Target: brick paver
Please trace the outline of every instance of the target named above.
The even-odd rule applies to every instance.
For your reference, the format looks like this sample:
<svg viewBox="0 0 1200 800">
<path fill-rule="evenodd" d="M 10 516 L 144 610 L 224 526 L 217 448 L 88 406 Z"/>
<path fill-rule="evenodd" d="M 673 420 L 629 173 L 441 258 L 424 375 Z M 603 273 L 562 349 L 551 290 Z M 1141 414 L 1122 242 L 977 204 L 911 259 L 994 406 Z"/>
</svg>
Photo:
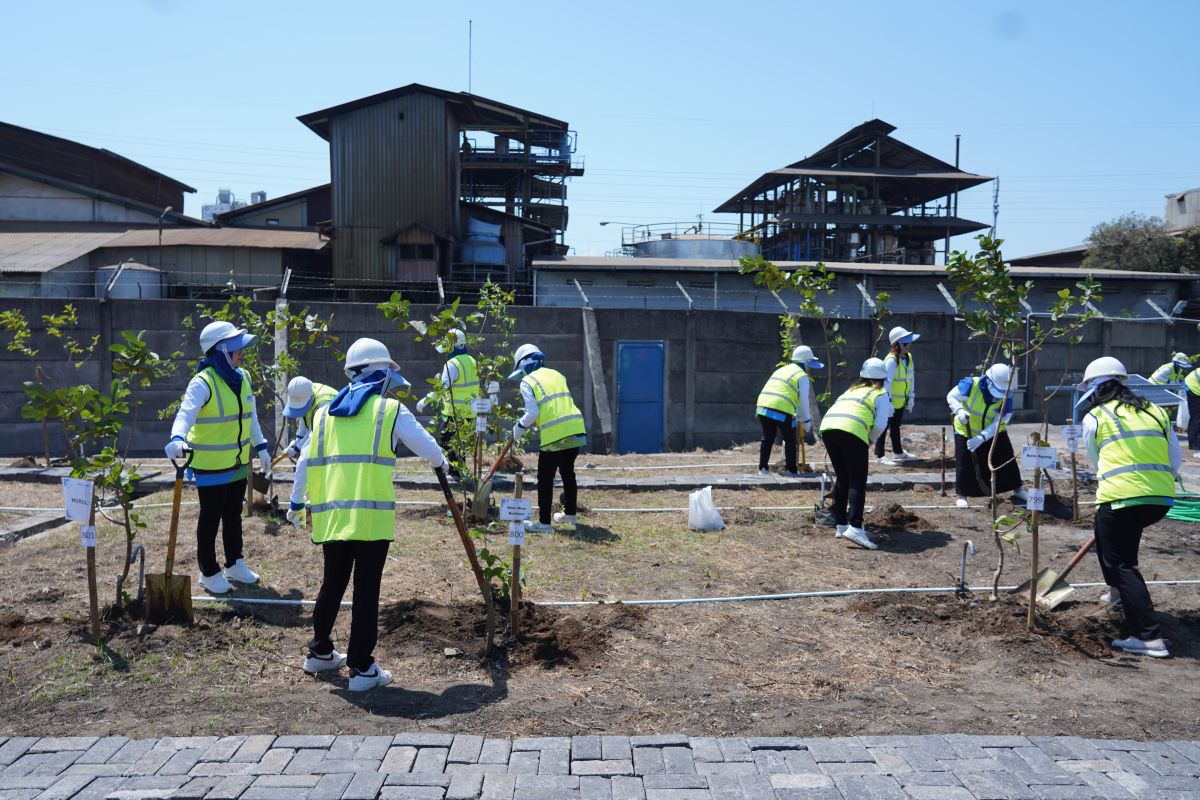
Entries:
<svg viewBox="0 0 1200 800">
<path fill-rule="evenodd" d="M 0 737 L 0 800 L 154 800 L 158 798 L 205 800 L 592 800 L 902 800 L 1150 800 L 1154 798 L 1200 798 L 1200 741 L 1087 740 L 1079 737 L 1001 736 L 876 736 L 825 738 L 770 737 L 596 736 L 490 739 L 482 736 L 422 733 L 391 736 L 283 736 L 173 737 L 157 740 L 129 740 L 122 737 Z"/>
</svg>

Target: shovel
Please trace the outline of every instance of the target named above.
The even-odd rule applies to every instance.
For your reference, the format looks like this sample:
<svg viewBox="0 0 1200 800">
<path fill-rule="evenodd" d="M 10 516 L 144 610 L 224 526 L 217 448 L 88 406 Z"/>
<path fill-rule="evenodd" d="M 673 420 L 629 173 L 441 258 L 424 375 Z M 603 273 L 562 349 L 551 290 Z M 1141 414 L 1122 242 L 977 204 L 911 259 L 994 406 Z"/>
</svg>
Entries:
<svg viewBox="0 0 1200 800">
<path fill-rule="evenodd" d="M 253 490 L 265 496 L 270 492 L 272 482 L 262 470 L 256 470 L 251 473 L 251 483 Z M 286 449 L 270 463 L 271 470 L 287 456 L 287 450 Z"/>
<path fill-rule="evenodd" d="M 503 463 L 514 444 L 514 439 L 510 438 L 498 455 L 488 472 L 481 480 L 476 488 L 472 504 L 473 514 L 484 514 L 490 503 L 490 498 L 493 491 L 493 477 L 499 466 Z"/>
<path fill-rule="evenodd" d="M 1091 549 L 1095 543 L 1094 535 L 1074 554 L 1061 574 L 1049 568 L 1041 570 L 1037 577 L 1037 604 L 1047 610 L 1053 609 L 1066 600 L 1074 591 L 1073 587 L 1066 581 L 1066 577 Z M 1027 581 L 1013 591 L 1014 594 L 1023 594 L 1028 595 L 1031 581 Z"/>
<path fill-rule="evenodd" d="M 194 619 L 192 605 L 190 576 L 173 574 L 176 544 L 184 473 L 194 454 L 194 450 L 188 449 L 186 461 L 182 465 L 172 459 L 175 470 L 175 476 L 165 572 L 161 574 L 150 574 L 145 576 L 147 618 L 154 624 L 161 624 L 170 620 L 192 623 Z"/>
<path fill-rule="evenodd" d="M 806 444 L 802 427 L 798 425 L 794 430 L 798 441 L 800 452 L 800 461 L 798 468 L 798 472 L 810 473 L 814 471 L 811 465 L 807 463 L 806 450 Z"/>
<path fill-rule="evenodd" d="M 484 575 L 477 554 L 469 536 L 462 512 L 457 503 L 448 482 L 444 469 L 440 467 L 434 470 L 444 494 L 445 499 L 451 513 L 483 599 L 486 611 L 486 652 L 490 653 L 493 647 L 496 624 L 496 614 L 492 598 L 491 587 Z"/>
</svg>

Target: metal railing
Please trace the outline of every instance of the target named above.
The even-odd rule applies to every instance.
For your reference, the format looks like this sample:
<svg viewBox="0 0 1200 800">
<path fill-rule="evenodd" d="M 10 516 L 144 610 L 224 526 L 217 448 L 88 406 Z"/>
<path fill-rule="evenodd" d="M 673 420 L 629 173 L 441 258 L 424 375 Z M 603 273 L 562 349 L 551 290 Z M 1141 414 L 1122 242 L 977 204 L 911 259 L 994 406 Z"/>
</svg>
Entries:
<svg viewBox="0 0 1200 800">
<path fill-rule="evenodd" d="M 669 239 L 692 235 L 719 238 L 733 238 L 739 231 L 737 223 L 718 223 L 697 221 L 695 222 L 679 222 L 647 224 L 623 227 L 621 233 L 622 248 L 631 248 L 637 244 L 649 241 Z"/>
</svg>

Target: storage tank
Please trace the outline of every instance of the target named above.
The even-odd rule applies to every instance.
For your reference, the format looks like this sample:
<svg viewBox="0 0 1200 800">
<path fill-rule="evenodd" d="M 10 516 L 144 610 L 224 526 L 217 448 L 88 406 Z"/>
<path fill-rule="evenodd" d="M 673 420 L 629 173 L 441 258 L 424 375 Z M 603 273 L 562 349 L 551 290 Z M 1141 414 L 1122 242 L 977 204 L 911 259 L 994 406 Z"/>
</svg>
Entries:
<svg viewBox="0 0 1200 800">
<path fill-rule="evenodd" d="M 95 294 L 96 298 L 127 299 L 159 299 L 164 296 L 162 274 L 159 269 L 131 261 L 123 264 L 98 267 L 95 272 Z M 113 279 L 118 270 L 122 272 L 106 295 L 106 288 Z"/>
<path fill-rule="evenodd" d="M 758 244 L 752 242 L 711 235 L 679 235 L 664 233 L 657 238 L 635 243 L 633 247 L 637 257 L 735 260 L 742 256 L 753 256 L 759 252 Z"/>
</svg>

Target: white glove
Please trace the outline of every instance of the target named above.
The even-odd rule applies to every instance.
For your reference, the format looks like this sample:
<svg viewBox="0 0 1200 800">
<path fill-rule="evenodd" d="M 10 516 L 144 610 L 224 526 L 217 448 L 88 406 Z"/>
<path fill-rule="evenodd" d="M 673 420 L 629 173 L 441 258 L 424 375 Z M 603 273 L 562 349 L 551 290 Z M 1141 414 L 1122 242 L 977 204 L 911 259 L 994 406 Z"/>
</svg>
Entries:
<svg viewBox="0 0 1200 800">
<path fill-rule="evenodd" d="M 295 460 L 299 459 L 301 451 L 300 443 L 297 439 L 293 439 L 287 446 L 286 451 L 289 457 Z"/>
<path fill-rule="evenodd" d="M 514 425 L 512 432 L 512 437 L 514 441 L 519 441 L 527 435 L 530 429 L 522 427 L 519 422 Z"/>
<path fill-rule="evenodd" d="M 187 442 L 179 439 L 173 439 L 167 443 L 164 449 L 166 456 L 170 459 L 176 460 L 181 459 L 185 456 L 187 448 Z"/>
<path fill-rule="evenodd" d="M 415 404 L 415 409 L 418 414 L 424 413 L 427 403 L 427 396 L 422 398 Z"/>
<path fill-rule="evenodd" d="M 906 407 L 906 411 L 910 412 L 913 410 L 915 403 L 915 397 L 911 395 L 908 399 Z"/>
<path fill-rule="evenodd" d="M 960 422 L 965 425 L 969 424 L 970 420 L 970 413 L 964 408 L 959 408 L 955 413 L 955 418 Z"/>
<path fill-rule="evenodd" d="M 973 453 L 986 441 L 981 435 L 976 435 L 967 440 L 967 446 L 968 450 Z"/>
<path fill-rule="evenodd" d="M 287 521 L 297 528 L 301 527 L 305 524 L 306 518 L 306 509 L 303 507 L 293 510 L 289 509 L 286 515 Z"/>
</svg>

